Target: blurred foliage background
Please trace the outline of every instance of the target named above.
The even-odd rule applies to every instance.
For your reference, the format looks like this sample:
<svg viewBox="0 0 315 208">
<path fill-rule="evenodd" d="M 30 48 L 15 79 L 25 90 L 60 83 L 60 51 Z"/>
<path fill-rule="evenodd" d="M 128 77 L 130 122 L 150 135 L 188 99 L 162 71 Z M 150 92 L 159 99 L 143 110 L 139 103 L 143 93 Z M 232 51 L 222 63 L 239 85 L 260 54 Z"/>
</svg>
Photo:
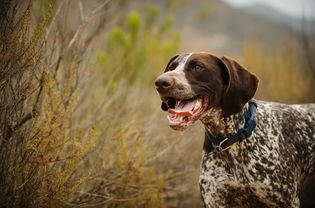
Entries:
<svg viewBox="0 0 315 208">
<path fill-rule="evenodd" d="M 153 85 L 155 77 L 163 71 L 168 60 L 176 54 L 187 51 L 209 51 L 218 55 L 226 54 L 235 58 L 261 79 L 256 98 L 290 103 L 315 102 L 315 66 L 315 44 L 314 33 L 296 30 L 268 21 L 232 7 L 221 1 L 111 1 L 107 0 L 77 1 L 72 0 L 18 1 L 4 0 L 0 10 L 1 19 L 0 60 L 1 67 L 0 82 L 1 139 L 0 144 L 0 207 L 202 207 L 199 191 L 198 176 L 203 137 L 203 127 L 199 122 L 184 132 L 174 132 L 168 128 L 167 119 L 160 109 L 160 102 Z"/>
</svg>

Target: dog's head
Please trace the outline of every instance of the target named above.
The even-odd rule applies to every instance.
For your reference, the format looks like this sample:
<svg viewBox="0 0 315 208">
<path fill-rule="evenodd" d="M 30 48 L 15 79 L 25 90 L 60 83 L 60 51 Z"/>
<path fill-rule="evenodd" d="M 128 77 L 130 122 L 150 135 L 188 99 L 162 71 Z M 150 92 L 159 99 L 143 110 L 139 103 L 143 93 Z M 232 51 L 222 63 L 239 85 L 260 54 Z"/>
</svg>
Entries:
<svg viewBox="0 0 315 208">
<path fill-rule="evenodd" d="M 196 53 L 188 53 L 175 56 L 170 60 L 165 69 L 163 74 L 156 79 L 155 84 L 157 90 L 162 100 L 162 109 L 168 112 L 169 126 L 174 129 L 183 129 L 201 117 L 206 110 L 213 108 L 221 109 L 227 117 L 228 116 L 240 112 L 245 104 L 253 97 L 256 91 L 258 83 L 257 77 L 248 71 L 234 60 L 226 57 L 218 57 L 209 53 L 201 52 Z"/>
</svg>

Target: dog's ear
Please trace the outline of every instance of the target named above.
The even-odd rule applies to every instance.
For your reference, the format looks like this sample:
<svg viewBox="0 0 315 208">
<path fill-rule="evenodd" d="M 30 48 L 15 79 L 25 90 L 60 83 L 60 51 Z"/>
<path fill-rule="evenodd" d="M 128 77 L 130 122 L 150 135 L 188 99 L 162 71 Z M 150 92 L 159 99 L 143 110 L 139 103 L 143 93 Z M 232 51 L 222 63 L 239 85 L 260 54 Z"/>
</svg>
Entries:
<svg viewBox="0 0 315 208">
<path fill-rule="evenodd" d="M 223 67 L 223 80 L 226 86 L 226 88 L 221 101 L 222 108 L 227 116 L 233 114 L 240 112 L 245 104 L 253 97 L 257 89 L 258 83 L 258 78 L 253 74 L 246 70 L 245 68 L 235 61 L 227 57 L 224 56 L 220 58 L 219 64 L 222 69 Z"/>
<path fill-rule="evenodd" d="M 179 55 L 175 55 L 175 56 L 171 58 L 165 68 L 164 72 L 166 72 L 169 66 Z"/>
</svg>

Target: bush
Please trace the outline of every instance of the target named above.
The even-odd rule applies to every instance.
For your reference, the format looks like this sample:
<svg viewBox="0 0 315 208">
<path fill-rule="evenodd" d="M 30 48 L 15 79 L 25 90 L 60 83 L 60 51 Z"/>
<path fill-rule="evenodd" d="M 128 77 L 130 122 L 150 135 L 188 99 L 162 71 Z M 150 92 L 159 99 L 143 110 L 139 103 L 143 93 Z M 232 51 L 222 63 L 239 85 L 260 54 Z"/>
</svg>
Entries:
<svg viewBox="0 0 315 208">
<path fill-rule="evenodd" d="M 71 130 L 71 118 L 77 99 L 77 91 L 73 86 L 75 82 L 74 75 L 77 61 L 73 58 L 69 58 L 69 62 L 59 60 L 58 66 L 46 61 L 46 56 L 51 48 L 46 43 L 47 39 L 45 31 L 49 26 L 54 14 L 54 5 L 50 4 L 46 13 L 35 27 L 31 27 L 33 17 L 31 13 L 33 6 L 32 1 L 20 5 L 17 1 L 6 1 L 1 11 L 5 18 L 1 22 L 1 52 L 0 57 L 2 69 L 1 74 L 1 134 L 0 153 L 1 157 L 0 174 L 0 201 L 1 207 L 54 207 L 62 206 L 69 196 L 77 191 L 85 174 L 76 172 L 81 168 L 81 160 L 92 147 L 94 135 L 94 128 Z M 64 79 L 57 80 L 54 74 L 62 63 L 61 68 L 67 72 Z"/>
<path fill-rule="evenodd" d="M 106 36 L 105 49 L 98 52 L 96 64 L 99 70 L 95 71 L 90 61 L 92 52 L 90 47 L 104 29 L 105 19 L 101 18 L 92 25 L 87 24 L 96 17 L 104 17 L 98 14 L 107 14 L 107 2 L 100 3 L 88 13 L 83 9 L 84 5 L 78 2 L 63 1 L 56 3 L 52 1 L 44 1 L 43 5 L 35 1 L 30 1 L 25 4 L 17 1 L 6 1 L 1 9 L 1 15 L 7 16 L 1 20 L 1 31 L 0 60 L 3 67 L 0 75 L 1 79 L 1 133 L 0 154 L 1 158 L 0 171 L 0 207 L 166 207 L 165 197 L 169 183 L 167 178 L 172 172 L 161 172 L 153 165 L 152 158 L 160 149 L 151 149 L 147 140 L 148 134 L 137 117 L 141 116 L 137 111 L 142 106 L 144 111 L 146 102 L 134 103 L 135 97 L 142 97 L 136 85 L 145 85 L 153 80 L 154 74 L 149 66 L 161 67 L 165 62 L 164 58 L 174 53 L 179 42 L 178 36 L 170 30 L 171 19 L 167 18 L 159 23 L 160 27 L 154 27 L 159 12 L 153 7 L 148 8 L 144 18 L 138 12 L 133 12 L 117 28 L 113 28 Z M 70 22 L 65 21 L 69 15 L 75 15 Z M 131 84 L 135 85 L 128 90 L 128 97 L 125 92 Z M 174 35 L 168 38 L 167 33 Z M 66 9 L 71 8 L 71 14 Z M 72 21 L 78 21 L 76 25 Z"/>
</svg>

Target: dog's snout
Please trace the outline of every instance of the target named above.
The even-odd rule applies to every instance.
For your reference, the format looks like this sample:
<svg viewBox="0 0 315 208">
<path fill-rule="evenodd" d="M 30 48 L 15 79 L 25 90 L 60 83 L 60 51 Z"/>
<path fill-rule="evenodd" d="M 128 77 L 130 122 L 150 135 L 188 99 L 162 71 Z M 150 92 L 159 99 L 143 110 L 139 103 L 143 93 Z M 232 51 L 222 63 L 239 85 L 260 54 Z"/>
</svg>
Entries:
<svg viewBox="0 0 315 208">
<path fill-rule="evenodd" d="M 174 81 L 172 77 L 168 76 L 163 76 L 163 75 L 159 77 L 158 77 L 155 82 L 155 85 L 158 91 L 162 91 L 168 89 L 173 86 Z"/>
</svg>

